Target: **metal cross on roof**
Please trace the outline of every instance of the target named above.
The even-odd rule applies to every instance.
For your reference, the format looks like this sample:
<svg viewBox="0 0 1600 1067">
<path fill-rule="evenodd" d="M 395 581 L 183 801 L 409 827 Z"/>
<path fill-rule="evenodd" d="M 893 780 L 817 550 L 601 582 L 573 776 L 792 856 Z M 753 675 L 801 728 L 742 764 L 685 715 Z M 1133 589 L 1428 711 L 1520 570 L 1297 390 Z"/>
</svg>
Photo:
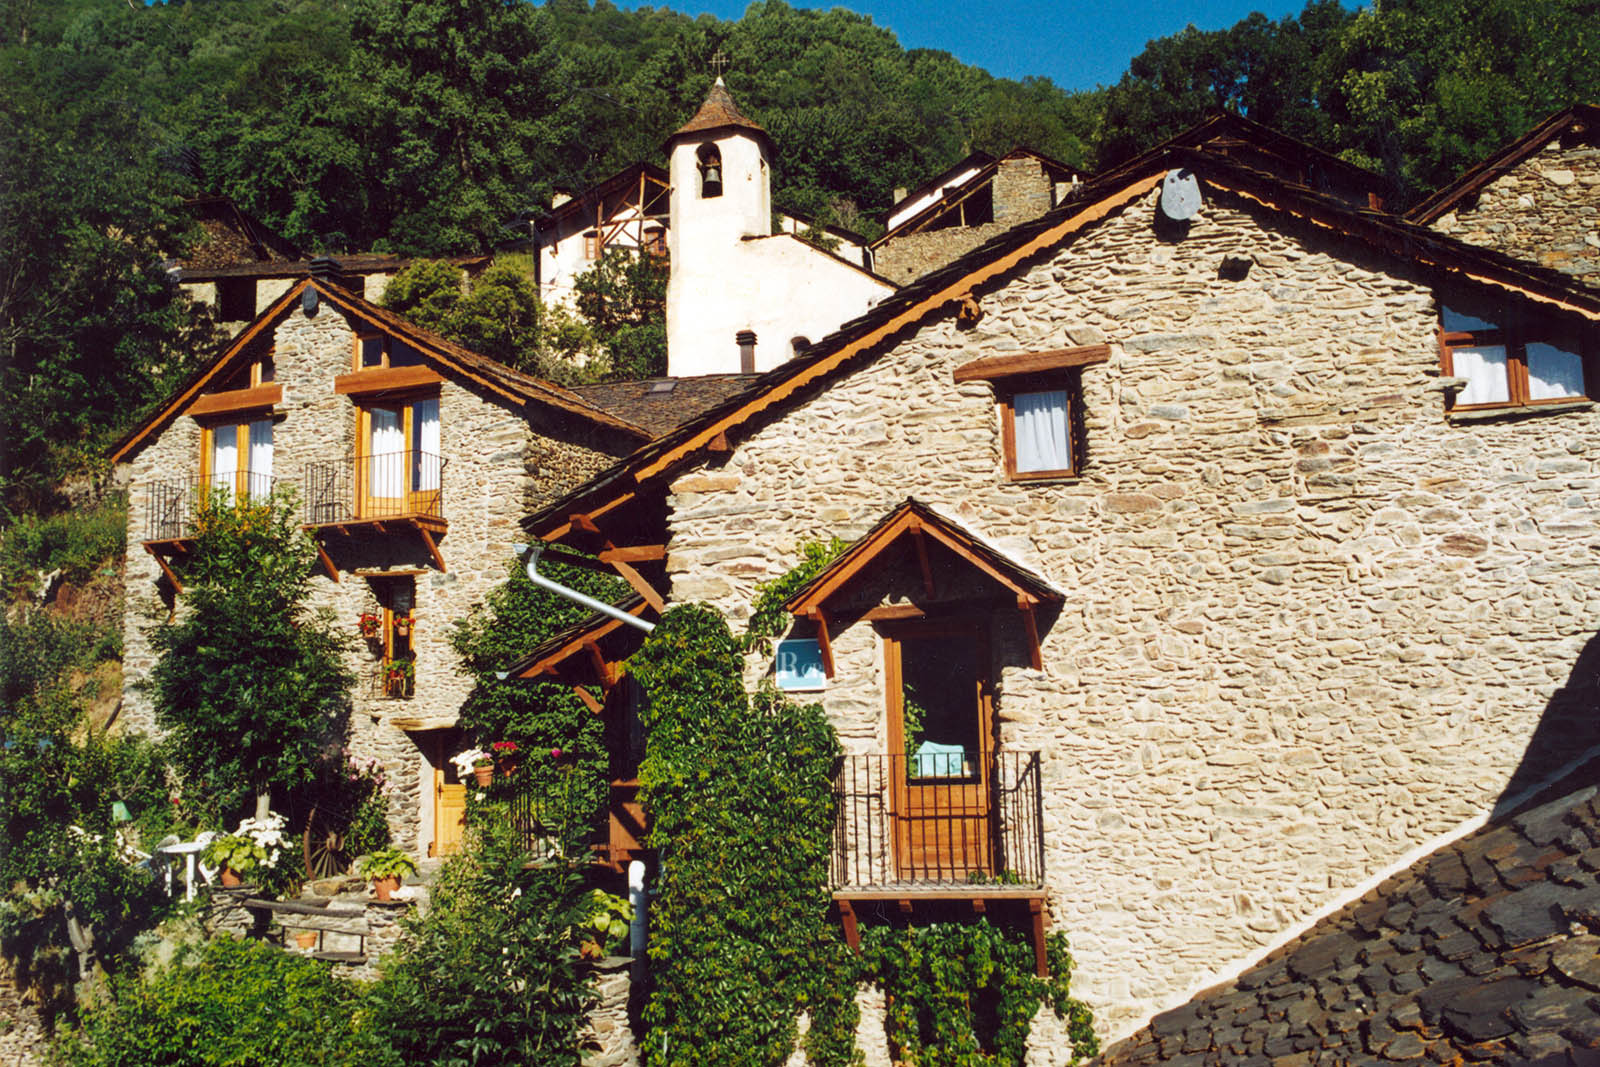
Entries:
<svg viewBox="0 0 1600 1067">
<path fill-rule="evenodd" d="M 710 61 L 710 65 L 715 69 L 716 75 L 720 78 L 724 70 L 731 62 L 720 49 L 713 56 Z"/>
</svg>

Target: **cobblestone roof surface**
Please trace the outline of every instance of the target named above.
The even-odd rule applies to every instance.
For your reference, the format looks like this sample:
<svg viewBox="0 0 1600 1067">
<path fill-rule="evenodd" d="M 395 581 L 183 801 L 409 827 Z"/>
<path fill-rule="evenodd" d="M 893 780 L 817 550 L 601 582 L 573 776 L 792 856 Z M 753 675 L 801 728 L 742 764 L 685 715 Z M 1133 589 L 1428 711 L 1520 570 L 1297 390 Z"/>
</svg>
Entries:
<svg viewBox="0 0 1600 1067">
<path fill-rule="evenodd" d="M 1095 1061 L 1100 1067 L 1246 1065 L 1298 1067 L 1327 1064 L 1441 1063 L 1565 1067 L 1600 1064 L 1600 798 L 1592 785 L 1524 813 L 1501 819 L 1426 858 L 1322 922 L 1230 983 L 1203 992 L 1179 1008 L 1164 1013 Z"/>
<path fill-rule="evenodd" d="M 748 388 L 760 376 L 752 374 L 723 374 L 676 378 L 659 378 L 575 386 L 571 390 L 589 403 L 631 423 L 642 427 L 656 437 L 667 433 Z"/>
</svg>

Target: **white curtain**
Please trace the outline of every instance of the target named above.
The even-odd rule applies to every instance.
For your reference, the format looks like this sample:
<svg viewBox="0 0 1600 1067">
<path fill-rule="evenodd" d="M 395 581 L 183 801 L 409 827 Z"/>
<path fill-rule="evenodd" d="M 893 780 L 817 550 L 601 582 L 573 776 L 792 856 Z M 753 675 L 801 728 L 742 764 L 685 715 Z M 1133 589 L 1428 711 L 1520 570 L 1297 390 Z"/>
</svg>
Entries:
<svg viewBox="0 0 1600 1067">
<path fill-rule="evenodd" d="M 1526 345 L 1529 379 L 1529 394 L 1531 400 L 1541 400 L 1580 397 L 1584 395 L 1584 380 L 1582 359 L 1579 355 L 1545 342 L 1531 342 Z"/>
<path fill-rule="evenodd" d="M 370 411 L 371 428 L 369 456 L 370 472 L 370 497 L 397 498 L 403 495 L 404 479 L 404 436 L 401 414 L 398 410 L 375 408 Z"/>
<path fill-rule="evenodd" d="M 1069 470 L 1072 466 L 1068 416 L 1068 394 L 1066 389 L 1016 394 L 1013 401 L 1016 465 L 1018 472 Z"/>
<path fill-rule="evenodd" d="M 1454 375 L 1467 380 L 1468 386 L 1456 395 L 1456 405 L 1467 405 L 1509 402 L 1506 349 L 1504 345 L 1485 345 L 1476 347 L 1451 349 L 1451 358 Z"/>
<path fill-rule="evenodd" d="M 416 453 L 414 457 L 413 484 L 416 491 L 430 491 L 440 489 L 440 414 L 438 397 L 425 400 L 417 401 L 413 406 L 413 422 Z"/>
<path fill-rule="evenodd" d="M 249 455 L 247 492 L 252 499 L 261 500 L 269 495 L 271 482 L 273 458 L 273 425 L 271 419 L 252 421 L 248 427 Z"/>
<path fill-rule="evenodd" d="M 216 426 L 212 431 L 211 478 L 210 490 L 224 489 L 231 501 L 235 490 L 238 468 L 238 437 L 236 425 Z"/>
</svg>

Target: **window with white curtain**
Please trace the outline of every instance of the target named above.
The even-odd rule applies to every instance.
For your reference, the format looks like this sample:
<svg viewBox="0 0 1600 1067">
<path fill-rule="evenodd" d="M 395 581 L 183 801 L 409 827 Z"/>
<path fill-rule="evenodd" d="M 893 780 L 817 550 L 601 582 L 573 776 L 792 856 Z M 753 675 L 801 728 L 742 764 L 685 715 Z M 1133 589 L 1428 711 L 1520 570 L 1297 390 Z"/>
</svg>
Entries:
<svg viewBox="0 0 1600 1067">
<path fill-rule="evenodd" d="M 1440 338 L 1444 373 L 1465 381 L 1455 392 L 1451 410 L 1515 407 L 1573 400 L 1588 396 L 1586 361 L 1581 338 L 1572 330 L 1520 310 L 1440 305 Z"/>
<path fill-rule="evenodd" d="M 1020 474 L 1072 470 L 1068 391 L 1064 389 L 1033 392 L 1023 392 L 1013 395 L 1013 413 L 1015 428 L 1015 469 Z"/>
<path fill-rule="evenodd" d="M 270 495 L 273 469 L 273 421 L 269 417 L 245 422 L 219 424 L 209 428 L 206 462 L 210 489 L 223 489 L 231 499 L 236 495 L 259 501 Z"/>
<path fill-rule="evenodd" d="M 430 491 L 440 489 L 440 442 L 439 399 L 435 397 L 415 402 L 412 406 L 412 418 L 415 446 L 413 458 L 412 487 L 414 491 Z"/>
</svg>

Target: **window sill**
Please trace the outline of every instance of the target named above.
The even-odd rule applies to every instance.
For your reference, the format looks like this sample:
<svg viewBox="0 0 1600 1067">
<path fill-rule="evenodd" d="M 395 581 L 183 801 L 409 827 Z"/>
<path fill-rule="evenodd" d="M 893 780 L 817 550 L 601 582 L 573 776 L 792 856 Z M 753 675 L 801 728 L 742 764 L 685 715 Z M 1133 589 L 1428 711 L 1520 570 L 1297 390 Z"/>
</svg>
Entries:
<svg viewBox="0 0 1600 1067">
<path fill-rule="evenodd" d="M 1446 413 L 1446 420 L 1453 425 L 1508 421 L 1518 421 L 1546 416 L 1591 411 L 1596 408 L 1596 402 L 1588 399 L 1565 402 L 1488 408 Z"/>
</svg>

